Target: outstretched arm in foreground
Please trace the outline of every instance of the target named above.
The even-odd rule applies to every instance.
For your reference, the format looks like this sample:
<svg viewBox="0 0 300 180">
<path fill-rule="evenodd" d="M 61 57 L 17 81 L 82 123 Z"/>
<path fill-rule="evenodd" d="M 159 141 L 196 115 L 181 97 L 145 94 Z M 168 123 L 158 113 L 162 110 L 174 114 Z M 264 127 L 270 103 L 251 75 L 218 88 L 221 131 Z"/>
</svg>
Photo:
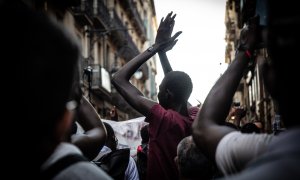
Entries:
<svg viewBox="0 0 300 180">
<path fill-rule="evenodd" d="M 139 67 L 149 59 L 156 53 L 161 50 L 164 49 L 172 44 L 176 43 L 176 38 L 180 35 L 180 31 L 172 37 L 167 38 L 165 41 L 161 42 L 155 42 L 155 44 L 150 47 L 145 51 L 138 55 L 127 63 L 113 76 L 112 81 L 113 84 L 117 90 L 131 106 L 145 116 L 149 114 L 150 110 L 154 104 L 156 104 L 157 103 L 145 97 L 136 87 L 132 85 L 129 81 L 131 77 L 136 71 Z M 173 28 L 169 26 L 168 28 Z"/>
<path fill-rule="evenodd" d="M 77 134 L 72 136 L 72 143 L 76 145 L 83 153 L 85 156 L 91 160 L 97 156 L 101 149 L 104 145 L 106 140 L 106 130 L 104 126 L 100 117 L 90 102 L 83 96 L 82 97 L 82 102 L 77 111 L 77 120 L 78 122 L 82 127 L 85 131 L 85 133 L 83 134 Z"/>
<path fill-rule="evenodd" d="M 240 38 L 240 43 L 241 47 L 237 53 L 235 59 L 228 68 L 225 72 L 218 80 L 212 88 L 206 98 L 202 106 L 201 113 L 199 113 L 193 124 L 193 136 L 194 140 L 198 147 L 202 149 L 203 151 L 210 159 L 215 160 L 215 154 L 217 146 L 220 140 L 227 134 L 235 130 L 231 128 L 223 125 L 222 125 L 225 121 L 229 111 L 232 101 L 233 96 L 238 86 L 243 75 L 243 73 L 246 69 L 255 46 L 257 37 L 257 17 L 250 22 L 249 26 L 242 30 Z"/>
</svg>

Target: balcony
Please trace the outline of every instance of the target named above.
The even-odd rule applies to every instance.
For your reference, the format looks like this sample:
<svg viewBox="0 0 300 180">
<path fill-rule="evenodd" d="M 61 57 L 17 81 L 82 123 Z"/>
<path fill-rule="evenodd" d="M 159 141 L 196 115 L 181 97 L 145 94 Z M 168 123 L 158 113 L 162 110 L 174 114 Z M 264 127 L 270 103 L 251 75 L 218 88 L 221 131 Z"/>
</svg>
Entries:
<svg viewBox="0 0 300 180">
<path fill-rule="evenodd" d="M 127 27 L 124 26 L 122 22 L 119 18 L 115 11 L 114 12 L 114 17 L 112 23 L 111 38 L 115 45 L 116 43 L 117 47 L 117 48 L 120 53 L 119 56 L 125 59 L 127 62 L 133 58 L 140 53 L 140 52 L 135 44 L 132 39 L 128 31 Z M 122 49 L 126 48 L 126 51 Z"/>
<path fill-rule="evenodd" d="M 110 92 L 111 94 L 111 89 L 110 76 L 109 72 L 98 64 L 90 64 L 90 65 L 84 68 L 83 73 L 82 80 L 83 78 L 83 84 L 87 90 L 88 88 L 91 94 L 91 92 L 92 92 L 109 101 L 110 101 L 111 97 Z"/>
<path fill-rule="evenodd" d="M 106 69 L 105 69 L 98 64 L 92 64 L 90 66 L 92 70 L 92 80 L 91 85 L 93 90 L 98 90 L 96 89 L 102 88 L 106 90 L 106 91 L 110 93 L 111 92 L 110 75 Z"/>
<path fill-rule="evenodd" d="M 94 6 L 94 10 L 93 14 L 96 21 L 95 20 L 95 24 L 96 28 L 97 26 L 104 27 L 106 29 L 110 29 L 112 18 L 111 19 L 109 11 L 107 7 L 103 2 L 102 0 L 97 0 L 97 4 L 98 5 Z"/>
<path fill-rule="evenodd" d="M 81 0 L 81 2 L 79 6 L 71 7 L 71 12 L 78 23 L 82 25 L 93 24 L 92 19 L 93 1 L 94 0 Z"/>
<path fill-rule="evenodd" d="M 145 27 L 142 19 L 136 8 L 135 2 L 132 1 L 134 0 L 123 0 L 119 2 L 127 13 L 129 17 L 132 21 L 134 25 L 134 26 L 139 34 L 142 40 L 142 42 L 145 42 L 147 37 L 146 32 L 146 27 Z"/>
</svg>

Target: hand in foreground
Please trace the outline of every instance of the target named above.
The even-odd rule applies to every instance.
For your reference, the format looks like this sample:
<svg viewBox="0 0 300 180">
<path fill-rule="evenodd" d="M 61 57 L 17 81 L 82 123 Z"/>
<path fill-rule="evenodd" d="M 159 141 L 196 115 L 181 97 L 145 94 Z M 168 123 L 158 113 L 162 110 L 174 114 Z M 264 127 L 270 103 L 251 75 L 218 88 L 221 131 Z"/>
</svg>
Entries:
<svg viewBox="0 0 300 180">
<path fill-rule="evenodd" d="M 255 17 L 249 19 L 249 21 L 246 26 L 242 29 L 240 35 L 240 39 L 238 47 L 239 50 L 248 50 L 253 51 L 257 45 L 258 41 L 259 29 L 259 16 L 255 16 Z"/>
</svg>

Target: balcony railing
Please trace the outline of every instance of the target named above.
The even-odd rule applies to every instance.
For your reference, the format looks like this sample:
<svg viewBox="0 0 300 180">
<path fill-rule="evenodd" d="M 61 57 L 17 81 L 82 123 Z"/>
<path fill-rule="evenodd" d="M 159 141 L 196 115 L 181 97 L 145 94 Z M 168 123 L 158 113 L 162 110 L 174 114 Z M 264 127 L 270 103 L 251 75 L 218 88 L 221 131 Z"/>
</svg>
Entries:
<svg viewBox="0 0 300 180">
<path fill-rule="evenodd" d="M 134 0 L 124 0 L 120 1 L 121 4 L 128 13 L 130 19 L 132 19 L 135 26 L 139 33 L 142 38 L 143 41 L 146 41 L 146 27 L 145 27 L 140 15 L 137 10 L 134 2 L 132 1 Z"/>
<path fill-rule="evenodd" d="M 119 46 L 117 47 L 119 51 L 125 46 L 129 49 L 126 51 L 122 51 L 125 53 L 121 53 L 120 56 L 124 58 L 127 61 L 131 60 L 134 57 L 140 53 L 140 52 L 135 44 L 132 39 L 128 31 L 127 27 L 124 26 L 122 22 L 119 18 L 115 11 L 114 13 L 114 17 L 112 23 L 112 29 L 111 34 L 112 32 L 112 39 L 117 42 L 115 43 Z"/>
<path fill-rule="evenodd" d="M 100 20 L 101 25 L 102 25 L 107 29 L 109 29 L 111 25 L 112 18 L 110 16 L 109 11 L 107 7 L 103 2 L 102 0 L 97 0 L 97 6 L 94 6 L 94 16 L 99 22 Z"/>
<path fill-rule="evenodd" d="M 71 12 L 72 12 L 77 21 L 83 25 L 90 24 L 92 24 L 92 16 L 93 0 L 81 0 L 81 2 L 79 6 L 76 6 L 71 8 Z"/>
</svg>

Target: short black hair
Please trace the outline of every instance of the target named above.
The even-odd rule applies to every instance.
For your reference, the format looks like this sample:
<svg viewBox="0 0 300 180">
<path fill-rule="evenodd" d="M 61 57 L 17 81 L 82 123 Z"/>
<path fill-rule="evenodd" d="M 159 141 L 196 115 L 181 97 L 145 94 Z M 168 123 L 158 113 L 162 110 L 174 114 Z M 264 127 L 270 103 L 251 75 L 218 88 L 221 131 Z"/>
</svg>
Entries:
<svg viewBox="0 0 300 180">
<path fill-rule="evenodd" d="M 107 137 L 110 138 L 116 135 L 115 134 L 115 133 L 112 127 L 109 123 L 105 122 L 103 122 L 104 125 L 106 129 L 107 133 Z"/>
<path fill-rule="evenodd" d="M 118 144 L 118 140 L 116 136 L 115 132 L 113 128 L 109 123 L 105 122 L 103 122 L 103 123 L 105 127 L 107 132 L 107 136 L 106 140 L 105 145 L 111 149 L 113 151 L 117 149 Z"/>
<path fill-rule="evenodd" d="M 178 102 L 183 101 L 187 101 L 189 98 L 193 89 L 193 85 L 192 81 L 190 77 L 187 73 L 180 71 L 171 71 L 165 75 L 164 79 L 167 90 L 168 88 L 173 94 L 174 92 L 174 96 Z"/>
<path fill-rule="evenodd" d="M 260 133 L 260 129 L 253 123 L 249 122 L 251 123 L 247 123 L 242 126 L 240 131 L 243 133 Z"/>
</svg>

